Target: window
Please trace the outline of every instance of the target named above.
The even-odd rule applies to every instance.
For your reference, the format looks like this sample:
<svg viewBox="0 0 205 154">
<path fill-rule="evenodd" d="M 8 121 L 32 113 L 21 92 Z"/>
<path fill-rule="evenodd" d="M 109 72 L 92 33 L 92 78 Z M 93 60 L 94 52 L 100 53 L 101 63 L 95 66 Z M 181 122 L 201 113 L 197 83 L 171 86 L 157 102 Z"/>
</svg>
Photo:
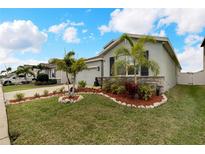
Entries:
<svg viewBox="0 0 205 154">
<path fill-rule="evenodd" d="M 149 74 L 149 68 L 145 66 L 141 66 L 141 76 L 148 76 Z M 149 58 L 149 51 L 146 51 L 145 54 L 145 56 L 148 60 Z"/>
<path fill-rule="evenodd" d="M 114 64 L 115 60 L 114 57 L 110 57 L 110 76 L 113 76 L 114 74 Z"/>
<path fill-rule="evenodd" d="M 128 75 L 134 75 L 134 65 L 130 65 L 128 68 Z M 137 66 L 135 67 L 136 71 L 136 73 L 137 75 L 139 71 L 139 67 Z"/>
</svg>

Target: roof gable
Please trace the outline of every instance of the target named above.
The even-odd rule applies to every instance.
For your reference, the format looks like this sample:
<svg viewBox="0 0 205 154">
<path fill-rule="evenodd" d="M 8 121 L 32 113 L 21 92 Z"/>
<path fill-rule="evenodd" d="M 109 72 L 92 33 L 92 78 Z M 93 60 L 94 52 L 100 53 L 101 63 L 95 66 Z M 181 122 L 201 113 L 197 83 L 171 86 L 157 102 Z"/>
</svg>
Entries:
<svg viewBox="0 0 205 154">
<path fill-rule="evenodd" d="M 169 53 L 171 57 L 174 61 L 179 67 L 180 69 L 181 67 L 181 66 L 176 55 L 172 46 L 168 38 L 167 37 L 163 37 L 153 36 L 155 40 L 156 40 L 162 43 L 165 48 L 165 45 L 167 50 L 165 51 L 169 52 Z M 104 55 L 108 52 L 113 48 L 117 46 L 120 42 L 121 44 L 121 41 L 119 37 L 118 39 L 111 43 L 102 50 L 102 52 L 100 52 L 98 56 L 95 57 L 97 58 L 102 57 Z M 145 35 L 131 34 L 127 33 L 128 36 L 132 38 L 141 38 L 149 35 Z"/>
<path fill-rule="evenodd" d="M 205 45 L 205 37 L 201 45 L 201 47 L 204 47 Z"/>
</svg>

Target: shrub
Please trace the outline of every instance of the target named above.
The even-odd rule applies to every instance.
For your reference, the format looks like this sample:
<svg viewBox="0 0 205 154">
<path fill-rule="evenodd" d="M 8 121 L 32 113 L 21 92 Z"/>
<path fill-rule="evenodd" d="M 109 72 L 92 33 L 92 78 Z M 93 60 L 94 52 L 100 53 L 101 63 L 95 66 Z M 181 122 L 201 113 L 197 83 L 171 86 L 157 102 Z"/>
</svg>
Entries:
<svg viewBox="0 0 205 154">
<path fill-rule="evenodd" d="M 48 82 L 49 79 L 48 74 L 43 73 L 39 73 L 41 74 L 38 74 L 37 79 L 37 81 L 44 82 Z"/>
<path fill-rule="evenodd" d="M 78 86 L 79 88 L 83 88 L 87 85 L 86 81 L 82 80 L 78 82 Z"/>
<path fill-rule="evenodd" d="M 55 84 L 57 84 L 57 79 L 49 79 L 48 81 L 48 85 Z"/>
<path fill-rule="evenodd" d="M 65 89 L 65 87 L 61 87 L 59 90 L 60 93 L 63 93 Z"/>
<path fill-rule="evenodd" d="M 57 92 L 57 90 L 53 90 L 53 92 L 51 93 L 56 94 Z"/>
<path fill-rule="evenodd" d="M 141 98 L 145 100 L 147 100 L 152 97 L 153 92 L 153 88 L 148 84 L 141 84 L 139 87 L 139 93 L 138 91 L 140 98 Z"/>
<path fill-rule="evenodd" d="M 48 96 L 48 92 L 49 94 L 48 90 L 44 90 L 43 92 L 44 96 Z"/>
<path fill-rule="evenodd" d="M 116 91 L 117 94 L 121 94 L 126 93 L 126 91 L 125 86 L 118 86 L 117 90 Z"/>
<path fill-rule="evenodd" d="M 117 90 L 119 86 L 115 81 L 113 84 L 112 83 L 110 89 L 112 93 L 116 94 L 117 92 Z"/>
<path fill-rule="evenodd" d="M 102 82 L 104 83 L 103 84 L 102 89 L 107 92 L 110 92 L 111 91 L 111 87 L 112 83 L 111 80 L 106 80 Z"/>
<path fill-rule="evenodd" d="M 39 93 L 35 93 L 34 96 L 35 98 L 40 97 L 40 94 Z"/>
<path fill-rule="evenodd" d="M 125 84 L 125 88 L 129 95 L 133 96 L 137 93 L 138 89 L 138 85 L 133 82 L 126 82 Z"/>
<path fill-rule="evenodd" d="M 16 93 L 15 97 L 17 101 L 18 100 L 19 101 L 23 100 L 25 95 L 22 93 Z"/>
</svg>

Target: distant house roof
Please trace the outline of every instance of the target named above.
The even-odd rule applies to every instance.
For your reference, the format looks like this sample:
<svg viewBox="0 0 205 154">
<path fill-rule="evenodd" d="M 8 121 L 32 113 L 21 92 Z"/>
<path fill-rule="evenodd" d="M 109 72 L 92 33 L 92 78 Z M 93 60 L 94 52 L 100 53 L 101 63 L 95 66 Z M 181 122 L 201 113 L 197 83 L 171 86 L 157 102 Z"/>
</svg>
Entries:
<svg viewBox="0 0 205 154">
<path fill-rule="evenodd" d="M 167 37 L 163 37 L 153 36 L 155 40 L 162 42 L 163 45 L 166 49 L 170 55 L 179 67 L 181 68 L 181 66 L 176 55 L 172 46 L 168 38 Z M 120 38 L 119 38 L 114 41 L 110 41 L 97 56 L 91 58 L 85 59 L 88 61 L 96 59 L 100 60 L 100 58 L 108 52 L 110 51 L 110 49 L 114 48 L 116 46 L 121 42 Z M 141 38 L 146 36 L 148 35 L 144 35 L 132 34 L 127 33 L 128 36 L 132 38 Z"/>
<path fill-rule="evenodd" d="M 201 47 L 205 46 L 205 37 L 201 45 Z"/>
</svg>

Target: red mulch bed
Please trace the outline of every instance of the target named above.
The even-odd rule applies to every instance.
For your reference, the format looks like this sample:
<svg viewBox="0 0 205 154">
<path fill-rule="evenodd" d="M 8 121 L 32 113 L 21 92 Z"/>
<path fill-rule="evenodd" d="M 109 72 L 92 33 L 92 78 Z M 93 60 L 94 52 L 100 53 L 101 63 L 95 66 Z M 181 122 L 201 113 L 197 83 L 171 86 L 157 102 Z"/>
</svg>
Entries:
<svg viewBox="0 0 205 154">
<path fill-rule="evenodd" d="M 135 99 L 128 95 L 129 94 L 124 94 L 116 95 L 118 94 L 109 93 L 105 92 L 100 89 L 88 88 L 81 88 L 76 91 L 81 92 L 90 92 L 99 93 L 101 92 L 111 97 L 117 99 L 115 100 L 123 102 L 127 104 L 132 104 L 137 106 L 142 105 L 149 106 L 147 105 L 152 105 L 157 102 L 160 102 L 163 98 L 162 96 L 158 96 L 154 95 L 148 100 L 147 101 L 140 99 Z"/>
<path fill-rule="evenodd" d="M 88 88 L 79 88 L 75 91 L 78 92 L 89 92 L 98 93 L 102 92 L 102 89 Z"/>
</svg>

